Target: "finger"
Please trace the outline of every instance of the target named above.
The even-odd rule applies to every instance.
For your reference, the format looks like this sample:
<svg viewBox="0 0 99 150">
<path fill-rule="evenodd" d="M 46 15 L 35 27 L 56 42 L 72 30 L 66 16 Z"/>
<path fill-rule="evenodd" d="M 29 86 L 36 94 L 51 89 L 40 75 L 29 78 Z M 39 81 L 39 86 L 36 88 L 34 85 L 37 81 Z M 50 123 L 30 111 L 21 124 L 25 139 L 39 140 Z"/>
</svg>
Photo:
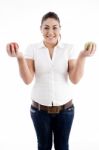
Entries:
<svg viewBox="0 0 99 150">
<path fill-rule="evenodd" d="M 11 44 L 11 50 L 13 55 L 16 56 L 19 48 L 19 45 L 17 43 L 13 42 Z"/>
<path fill-rule="evenodd" d="M 20 46 L 16 43 L 14 42 L 12 43 L 15 51 L 16 53 L 17 51 L 19 47 Z"/>
<path fill-rule="evenodd" d="M 94 42 L 92 45 L 92 49 L 90 53 L 91 55 L 95 55 L 94 54 L 96 51 L 96 44 Z"/>
<path fill-rule="evenodd" d="M 97 44 L 93 43 L 93 50 L 96 50 L 96 45 Z"/>
<path fill-rule="evenodd" d="M 11 43 L 10 46 L 10 50 L 12 55 L 15 55 L 16 53 L 16 51 L 14 43 Z"/>
<path fill-rule="evenodd" d="M 10 44 L 7 44 L 6 48 L 8 55 L 12 56 L 11 55 L 11 49 Z"/>
<path fill-rule="evenodd" d="M 14 57 L 12 56 L 16 56 L 15 48 L 14 43 L 10 43 L 8 44 L 7 45 L 7 51 L 8 55 Z"/>
<path fill-rule="evenodd" d="M 19 48 L 19 46 L 16 42 L 15 47 L 16 53 L 17 55 Z"/>
</svg>

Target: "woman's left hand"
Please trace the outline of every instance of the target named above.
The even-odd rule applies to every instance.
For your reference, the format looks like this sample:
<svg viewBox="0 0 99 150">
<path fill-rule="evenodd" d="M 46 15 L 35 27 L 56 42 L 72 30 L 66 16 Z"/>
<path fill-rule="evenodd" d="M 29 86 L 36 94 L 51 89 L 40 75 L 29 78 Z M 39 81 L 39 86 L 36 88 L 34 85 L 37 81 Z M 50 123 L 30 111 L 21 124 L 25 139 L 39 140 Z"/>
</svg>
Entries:
<svg viewBox="0 0 99 150">
<path fill-rule="evenodd" d="M 81 51 L 80 55 L 83 57 L 87 57 L 92 56 L 95 54 L 96 48 L 96 44 L 93 42 L 87 42 L 89 43 L 85 43 L 84 49 L 85 50 Z"/>
</svg>

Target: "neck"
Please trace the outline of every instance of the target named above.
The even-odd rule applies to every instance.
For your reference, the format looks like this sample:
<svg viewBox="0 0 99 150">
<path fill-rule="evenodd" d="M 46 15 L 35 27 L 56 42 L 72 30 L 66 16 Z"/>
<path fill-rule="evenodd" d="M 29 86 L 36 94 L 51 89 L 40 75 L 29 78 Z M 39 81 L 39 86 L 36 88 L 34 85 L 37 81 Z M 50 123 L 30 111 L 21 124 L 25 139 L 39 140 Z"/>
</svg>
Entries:
<svg viewBox="0 0 99 150">
<path fill-rule="evenodd" d="M 53 49 L 57 44 L 58 42 L 54 44 L 50 44 L 44 41 L 44 45 L 49 49 Z"/>
</svg>

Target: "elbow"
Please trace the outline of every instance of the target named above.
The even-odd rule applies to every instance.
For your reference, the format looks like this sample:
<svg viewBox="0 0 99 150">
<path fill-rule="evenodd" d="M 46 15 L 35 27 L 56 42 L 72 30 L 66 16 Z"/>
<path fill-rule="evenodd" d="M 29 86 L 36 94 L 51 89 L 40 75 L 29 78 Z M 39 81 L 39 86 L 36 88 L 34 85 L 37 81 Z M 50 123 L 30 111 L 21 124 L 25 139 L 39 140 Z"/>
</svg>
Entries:
<svg viewBox="0 0 99 150">
<path fill-rule="evenodd" d="M 23 82 L 27 85 L 31 84 L 32 81 L 25 81 Z"/>
<path fill-rule="evenodd" d="M 71 80 L 72 83 L 76 85 L 77 84 L 78 84 L 80 80 Z"/>
<path fill-rule="evenodd" d="M 80 81 L 83 75 L 84 74 L 82 74 L 78 73 L 80 74 L 75 74 L 77 75 L 73 74 L 69 76 L 70 79 L 73 84 L 78 84 Z"/>
<path fill-rule="evenodd" d="M 32 79 L 26 79 L 22 78 L 23 82 L 27 85 L 31 84 L 32 83 Z"/>
<path fill-rule="evenodd" d="M 81 78 L 73 78 L 69 80 L 74 84 L 78 84 L 79 83 Z"/>
</svg>

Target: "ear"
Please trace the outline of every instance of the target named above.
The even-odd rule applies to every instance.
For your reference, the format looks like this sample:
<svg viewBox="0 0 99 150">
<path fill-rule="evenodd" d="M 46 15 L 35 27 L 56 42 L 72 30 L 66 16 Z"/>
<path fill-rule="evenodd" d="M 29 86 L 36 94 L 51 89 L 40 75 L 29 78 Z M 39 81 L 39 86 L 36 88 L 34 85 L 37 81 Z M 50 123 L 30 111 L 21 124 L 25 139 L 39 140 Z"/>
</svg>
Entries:
<svg viewBox="0 0 99 150">
<path fill-rule="evenodd" d="M 61 27 L 60 25 L 60 29 L 61 31 Z"/>
</svg>

